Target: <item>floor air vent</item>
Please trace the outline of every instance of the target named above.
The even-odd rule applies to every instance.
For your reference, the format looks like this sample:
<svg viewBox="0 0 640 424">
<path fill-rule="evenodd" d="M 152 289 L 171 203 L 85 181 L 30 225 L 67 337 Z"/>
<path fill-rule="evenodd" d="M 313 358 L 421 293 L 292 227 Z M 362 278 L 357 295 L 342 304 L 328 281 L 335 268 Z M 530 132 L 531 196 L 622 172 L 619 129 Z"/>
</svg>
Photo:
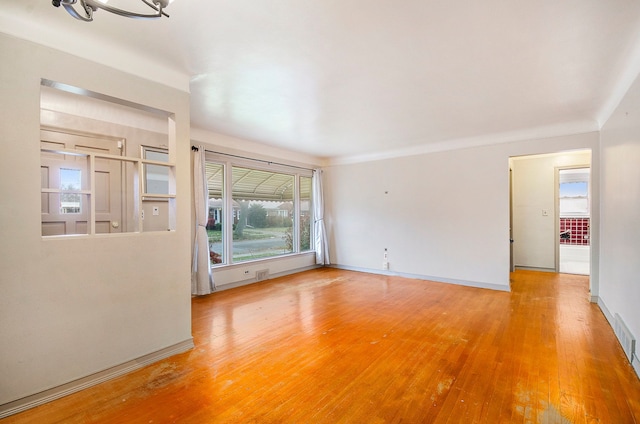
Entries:
<svg viewBox="0 0 640 424">
<path fill-rule="evenodd" d="M 622 346 L 625 353 L 629 360 L 629 361 L 633 361 L 633 356 L 635 353 L 636 340 L 631 333 L 620 316 L 617 312 L 615 315 L 614 330 L 615 333 Z"/>
<path fill-rule="evenodd" d="M 256 277 L 256 281 L 260 281 L 268 279 L 269 274 L 269 270 L 267 269 L 263 269 L 265 270 L 258 270 L 255 275 Z"/>
</svg>

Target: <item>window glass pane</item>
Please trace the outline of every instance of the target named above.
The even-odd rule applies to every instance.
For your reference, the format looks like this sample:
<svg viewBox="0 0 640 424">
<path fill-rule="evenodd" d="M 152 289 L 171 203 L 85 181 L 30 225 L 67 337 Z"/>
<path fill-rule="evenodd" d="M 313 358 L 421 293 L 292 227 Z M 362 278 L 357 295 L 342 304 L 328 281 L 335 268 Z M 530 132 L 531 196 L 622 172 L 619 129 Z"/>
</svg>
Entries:
<svg viewBox="0 0 640 424">
<path fill-rule="evenodd" d="M 559 191 L 559 196 L 560 216 L 585 216 L 589 214 L 588 187 L 588 182 L 566 182 L 560 184 Z"/>
<path fill-rule="evenodd" d="M 290 240 L 287 244 L 287 232 L 293 227 L 293 208 L 294 176 L 285 174 L 239 167 L 232 167 L 232 189 L 234 229 L 233 234 L 233 262 L 239 262 L 275 256 L 295 251 Z"/>
<path fill-rule="evenodd" d="M 77 193 L 63 192 L 66 191 L 77 191 L 81 190 L 82 184 L 81 185 L 82 177 L 80 169 L 72 169 L 60 168 L 60 189 L 64 191 L 60 194 L 60 214 L 79 214 L 81 211 L 81 194 Z"/>
<path fill-rule="evenodd" d="M 224 165 L 215 163 L 206 162 L 206 173 L 209 196 L 208 205 L 208 216 L 207 229 L 209 241 L 210 256 L 212 265 L 221 264 L 226 263 L 223 246 L 224 246 L 223 240 L 224 236 L 223 223 L 224 219 L 225 203 L 223 199 L 224 175 Z"/>
<path fill-rule="evenodd" d="M 312 219 L 311 198 L 312 177 L 305 177 L 301 176 L 300 179 L 300 251 L 302 252 L 311 250 Z"/>
<path fill-rule="evenodd" d="M 41 198 L 41 230 L 43 236 L 54 236 L 70 234 L 88 234 L 88 222 L 90 199 L 88 195 L 78 192 L 87 190 L 88 184 L 87 175 L 88 157 L 81 154 L 77 155 L 67 155 L 58 152 L 43 150 L 41 154 L 41 185 L 42 189 Z M 51 143 L 43 143 L 42 148 L 47 149 L 60 149 L 64 147 Z"/>
<path fill-rule="evenodd" d="M 169 194 L 169 167 L 167 166 L 148 164 L 144 164 L 144 171 L 145 177 L 144 181 L 145 185 L 144 188 L 146 194 Z M 144 146 L 144 158 L 146 159 L 163 162 L 168 162 L 168 151 L 157 149 L 153 150 Z"/>
</svg>

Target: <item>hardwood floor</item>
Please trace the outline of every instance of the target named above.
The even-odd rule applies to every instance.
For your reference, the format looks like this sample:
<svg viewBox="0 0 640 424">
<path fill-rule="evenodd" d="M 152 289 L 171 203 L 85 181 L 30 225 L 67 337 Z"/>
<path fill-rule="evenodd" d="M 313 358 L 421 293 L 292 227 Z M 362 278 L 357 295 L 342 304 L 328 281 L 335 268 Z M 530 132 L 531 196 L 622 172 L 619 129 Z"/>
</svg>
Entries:
<svg viewBox="0 0 640 424">
<path fill-rule="evenodd" d="M 325 268 L 259 283 L 192 300 L 195 349 L 127 375 L 3 420 L 10 423 L 360 423 L 640 423 L 640 384 L 599 308 L 588 302 L 588 277 L 523 271 L 514 272 L 511 293 Z"/>
</svg>

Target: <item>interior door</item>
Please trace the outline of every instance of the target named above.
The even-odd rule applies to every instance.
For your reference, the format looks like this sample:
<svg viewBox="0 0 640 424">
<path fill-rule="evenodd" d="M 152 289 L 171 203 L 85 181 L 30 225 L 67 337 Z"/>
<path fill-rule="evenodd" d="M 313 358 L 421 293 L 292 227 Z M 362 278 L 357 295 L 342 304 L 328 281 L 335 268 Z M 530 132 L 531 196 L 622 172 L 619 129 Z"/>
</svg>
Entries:
<svg viewBox="0 0 640 424">
<path fill-rule="evenodd" d="M 95 211 L 96 233 L 110 233 L 121 232 L 123 213 L 122 161 L 96 158 L 93 176 L 95 180 Z M 71 193 L 67 194 L 42 193 L 42 235 L 87 234 L 89 229 L 89 206 L 90 200 L 88 195 Z M 88 190 L 90 186 L 90 173 L 88 156 L 64 155 L 43 152 L 41 156 L 41 178 L 43 187 L 71 190 Z M 41 130 L 41 147 L 51 149 L 77 150 L 84 152 L 92 152 L 120 156 L 122 152 L 122 141 L 113 139 L 67 133 L 49 130 Z"/>
</svg>

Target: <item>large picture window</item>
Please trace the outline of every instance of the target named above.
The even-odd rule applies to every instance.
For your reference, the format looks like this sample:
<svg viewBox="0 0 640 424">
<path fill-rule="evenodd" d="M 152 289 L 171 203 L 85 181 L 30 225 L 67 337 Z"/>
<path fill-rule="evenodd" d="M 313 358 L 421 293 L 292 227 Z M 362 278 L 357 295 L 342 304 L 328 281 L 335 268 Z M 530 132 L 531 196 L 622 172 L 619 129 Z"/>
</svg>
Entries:
<svg viewBox="0 0 640 424">
<path fill-rule="evenodd" d="M 207 227 L 212 265 L 226 265 L 308 251 L 311 249 L 311 170 L 266 164 L 262 167 L 247 161 L 234 161 L 222 155 L 208 154 L 206 167 L 209 195 L 209 217 Z"/>
</svg>

